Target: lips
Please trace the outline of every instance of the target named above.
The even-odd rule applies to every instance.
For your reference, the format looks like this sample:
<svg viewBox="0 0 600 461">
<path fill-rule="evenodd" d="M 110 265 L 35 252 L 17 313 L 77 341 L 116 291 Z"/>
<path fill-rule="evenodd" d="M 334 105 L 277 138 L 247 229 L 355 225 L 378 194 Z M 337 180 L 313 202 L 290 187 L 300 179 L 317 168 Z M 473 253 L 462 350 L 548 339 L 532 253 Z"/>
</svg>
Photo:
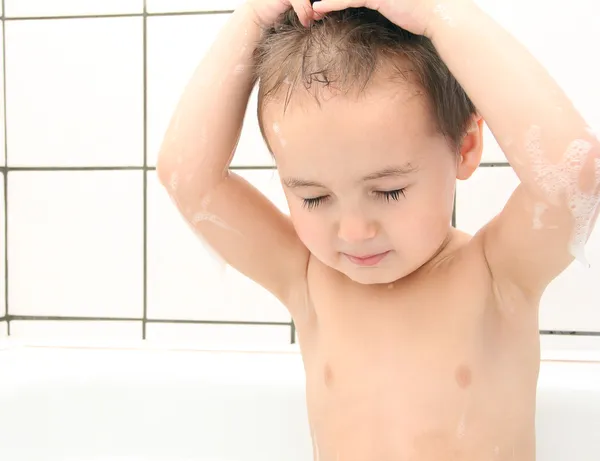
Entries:
<svg viewBox="0 0 600 461">
<path fill-rule="evenodd" d="M 372 255 L 362 256 L 356 256 L 344 254 L 350 262 L 357 265 L 366 267 L 375 266 L 385 258 L 389 253 L 389 251 L 386 252 Z"/>
</svg>

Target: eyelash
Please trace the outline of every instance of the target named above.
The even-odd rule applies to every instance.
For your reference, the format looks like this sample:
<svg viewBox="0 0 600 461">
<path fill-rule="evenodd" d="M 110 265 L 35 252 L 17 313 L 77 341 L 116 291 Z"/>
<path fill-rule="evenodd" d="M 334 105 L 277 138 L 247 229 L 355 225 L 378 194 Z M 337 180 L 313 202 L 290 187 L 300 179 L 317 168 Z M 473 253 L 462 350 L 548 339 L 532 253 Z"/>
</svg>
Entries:
<svg viewBox="0 0 600 461">
<path fill-rule="evenodd" d="M 380 198 L 384 200 L 389 203 L 391 199 L 392 200 L 397 201 L 400 199 L 400 196 L 405 197 L 405 188 L 389 191 L 375 191 L 375 194 Z M 328 199 L 328 196 L 322 196 L 320 197 L 303 199 L 303 206 L 310 210 L 315 208 L 321 204 Z"/>
</svg>

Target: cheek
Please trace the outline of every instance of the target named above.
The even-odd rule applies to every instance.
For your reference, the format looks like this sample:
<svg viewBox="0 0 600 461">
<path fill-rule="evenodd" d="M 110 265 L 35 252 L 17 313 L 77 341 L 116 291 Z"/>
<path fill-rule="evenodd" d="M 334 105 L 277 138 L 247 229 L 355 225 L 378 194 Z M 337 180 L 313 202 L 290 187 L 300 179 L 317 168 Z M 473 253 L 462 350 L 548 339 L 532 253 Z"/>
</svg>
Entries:
<svg viewBox="0 0 600 461">
<path fill-rule="evenodd" d="M 317 211 L 310 212 L 299 206 L 291 207 L 290 208 L 291 219 L 298 236 L 307 248 L 312 249 L 324 246 L 328 240 L 327 235 L 327 227 L 323 218 L 319 216 Z"/>
<path fill-rule="evenodd" d="M 405 203 L 401 203 L 395 212 L 390 213 L 390 217 L 387 221 L 387 233 L 394 235 L 395 241 L 401 236 L 404 241 L 427 240 L 433 238 L 437 239 L 440 233 L 446 232 L 451 224 L 452 213 L 454 204 L 454 181 L 439 177 L 434 179 L 428 184 L 422 183 L 417 186 L 407 198 Z"/>
<path fill-rule="evenodd" d="M 454 204 L 454 197 L 456 186 L 456 178 L 455 171 L 450 168 L 448 169 L 439 171 L 430 178 L 427 190 L 427 196 L 428 206 L 432 213 L 441 214 L 451 214 Z"/>
</svg>

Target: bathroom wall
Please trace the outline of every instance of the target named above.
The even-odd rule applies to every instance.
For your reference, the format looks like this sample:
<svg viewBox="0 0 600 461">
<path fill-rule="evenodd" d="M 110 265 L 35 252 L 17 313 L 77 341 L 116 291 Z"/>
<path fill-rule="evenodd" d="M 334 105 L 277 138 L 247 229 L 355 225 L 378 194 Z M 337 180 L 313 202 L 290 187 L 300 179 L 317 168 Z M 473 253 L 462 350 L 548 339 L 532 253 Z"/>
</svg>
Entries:
<svg viewBox="0 0 600 461">
<path fill-rule="evenodd" d="M 175 103 L 195 66 L 238 0 L 7 0 L 3 1 L 2 44 L 3 87 L 0 132 L 0 162 L 3 166 L 0 219 L 0 295 L 7 298 L 0 306 L 0 335 L 22 338 L 148 339 L 154 341 L 192 341 L 198 344 L 232 346 L 247 344 L 278 347 L 294 342 L 294 329 L 288 314 L 270 294 L 219 261 L 187 228 L 156 179 L 155 165 L 158 147 Z M 542 16 L 538 0 L 481 0 L 481 4 L 524 41 L 555 76 L 595 129 L 600 127 L 600 74 L 597 45 L 600 41 L 600 6 L 592 0 L 563 1 L 545 1 Z M 600 347 L 600 230 L 595 232 L 586 248 L 591 270 L 574 263 L 547 291 L 539 317 L 545 347 Z M 483 163 L 472 179 L 458 184 L 456 222 L 460 229 L 473 232 L 499 211 L 518 182 L 488 130 Z M 253 95 L 234 167 L 285 211 L 286 205 L 272 162 L 261 139 L 254 115 L 256 100 Z"/>
</svg>

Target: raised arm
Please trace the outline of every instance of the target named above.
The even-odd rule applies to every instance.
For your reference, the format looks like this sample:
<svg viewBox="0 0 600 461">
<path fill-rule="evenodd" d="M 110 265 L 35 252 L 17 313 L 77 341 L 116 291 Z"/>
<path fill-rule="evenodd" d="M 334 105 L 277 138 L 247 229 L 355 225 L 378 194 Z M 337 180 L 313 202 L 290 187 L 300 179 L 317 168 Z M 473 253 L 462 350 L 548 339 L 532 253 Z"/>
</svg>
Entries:
<svg viewBox="0 0 600 461">
<path fill-rule="evenodd" d="M 497 280 L 514 283 L 533 296 L 540 296 L 546 286 L 576 258 L 585 263 L 584 247 L 596 221 L 600 199 L 600 142 L 557 84 L 523 45 L 469 0 L 444 0 L 438 2 L 427 32 L 444 61 L 480 111 L 521 182 L 504 209 L 482 232 L 486 256 L 492 273 Z"/>
<path fill-rule="evenodd" d="M 290 308 L 291 298 L 304 288 L 308 252 L 298 238 L 287 216 L 283 214 L 264 196 L 241 177 L 230 172 L 229 166 L 238 142 L 247 105 L 253 85 L 252 54 L 261 33 L 255 10 L 247 3 L 234 12 L 192 77 L 182 96 L 168 128 L 159 156 L 157 168 L 160 179 L 183 216 L 199 236 L 203 239 L 229 264 L 270 291 Z"/>
</svg>

